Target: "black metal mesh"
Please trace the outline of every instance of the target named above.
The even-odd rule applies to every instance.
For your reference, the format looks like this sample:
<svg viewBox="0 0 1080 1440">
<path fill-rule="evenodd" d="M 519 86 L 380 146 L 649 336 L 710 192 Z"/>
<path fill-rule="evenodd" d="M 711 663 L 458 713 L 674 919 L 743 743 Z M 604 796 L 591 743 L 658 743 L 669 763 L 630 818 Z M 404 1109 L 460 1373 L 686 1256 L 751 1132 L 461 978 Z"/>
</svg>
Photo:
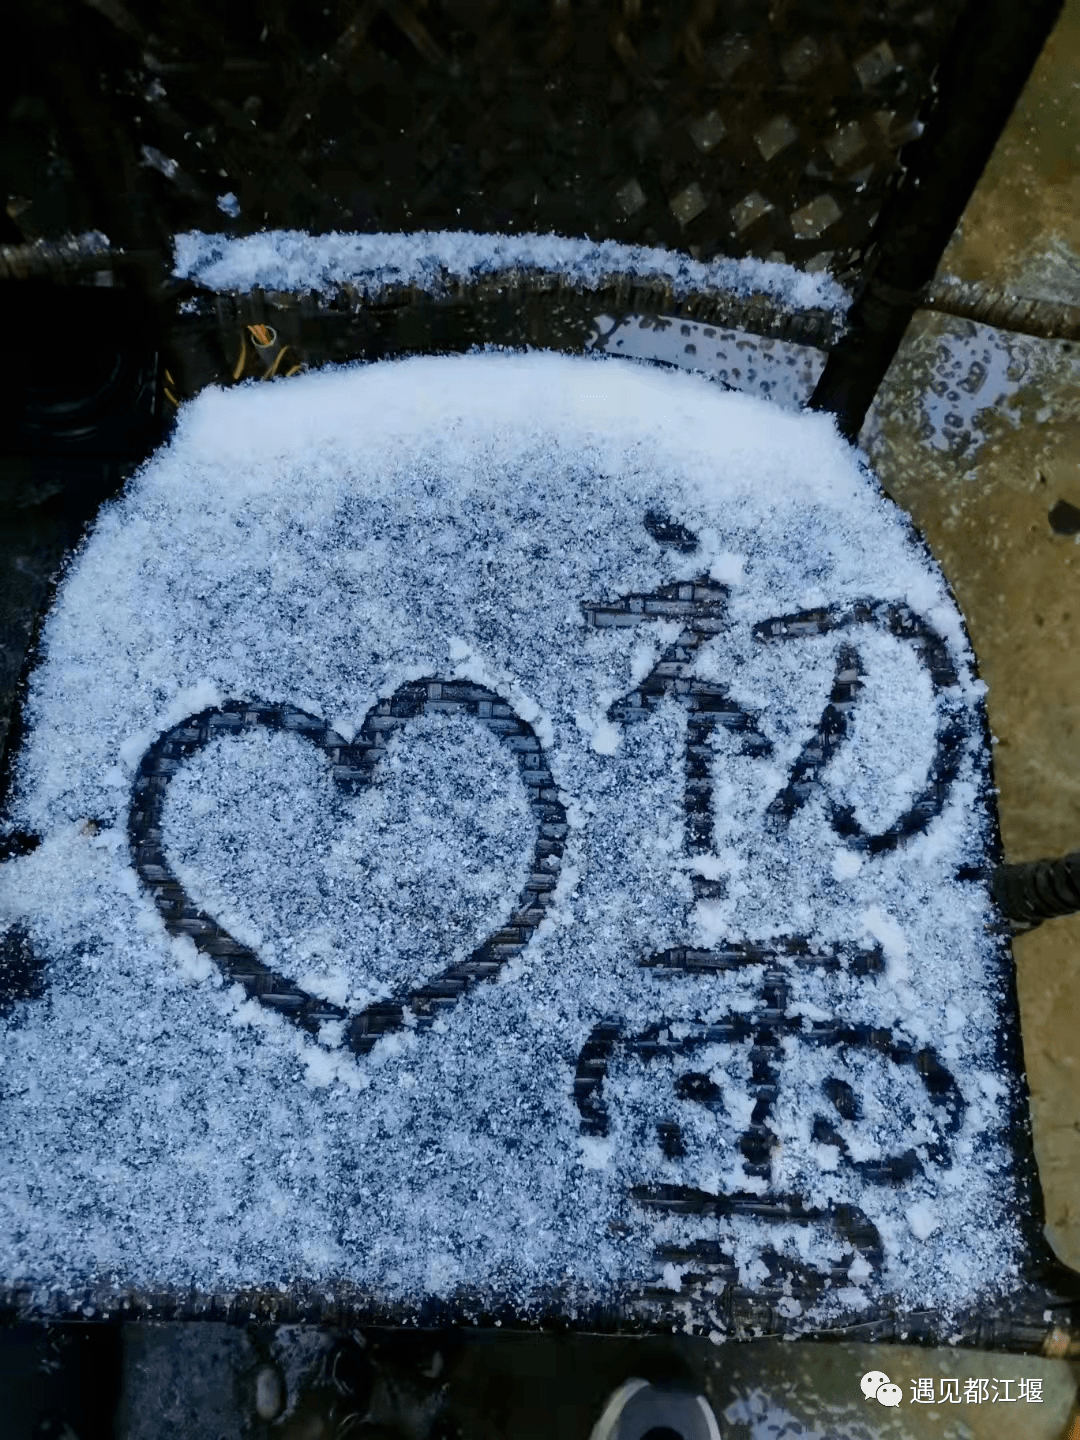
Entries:
<svg viewBox="0 0 1080 1440">
<path fill-rule="evenodd" d="M 962 9 L 959 0 L 890 4 L 694 0 L 688 3 L 461 0 L 356 0 L 324 6 L 264 0 L 249 7 L 157 6 L 139 0 L 125 8 L 101 4 L 83 24 L 108 68 L 101 96 L 127 135 L 137 178 L 166 233 L 188 228 L 252 230 L 264 225 L 316 228 L 534 230 L 661 244 L 695 253 L 773 255 L 803 263 L 824 252 L 842 269 L 858 260 L 904 142 L 915 136 L 935 65 Z M 242 207 L 235 225 L 217 208 L 217 196 L 232 191 Z"/>
</svg>

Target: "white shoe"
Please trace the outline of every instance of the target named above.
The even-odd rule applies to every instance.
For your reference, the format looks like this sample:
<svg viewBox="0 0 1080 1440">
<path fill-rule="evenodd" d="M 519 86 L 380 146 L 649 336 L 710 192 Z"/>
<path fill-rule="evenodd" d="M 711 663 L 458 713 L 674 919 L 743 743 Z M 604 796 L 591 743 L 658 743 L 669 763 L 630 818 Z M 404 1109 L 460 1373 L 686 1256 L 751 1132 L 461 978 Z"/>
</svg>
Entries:
<svg viewBox="0 0 1080 1440">
<path fill-rule="evenodd" d="M 611 1396 L 591 1433 L 590 1440 L 722 1440 L 720 1428 L 710 1405 L 703 1395 L 686 1387 L 654 1385 L 644 1379 L 632 1378 L 623 1383 Z"/>
</svg>

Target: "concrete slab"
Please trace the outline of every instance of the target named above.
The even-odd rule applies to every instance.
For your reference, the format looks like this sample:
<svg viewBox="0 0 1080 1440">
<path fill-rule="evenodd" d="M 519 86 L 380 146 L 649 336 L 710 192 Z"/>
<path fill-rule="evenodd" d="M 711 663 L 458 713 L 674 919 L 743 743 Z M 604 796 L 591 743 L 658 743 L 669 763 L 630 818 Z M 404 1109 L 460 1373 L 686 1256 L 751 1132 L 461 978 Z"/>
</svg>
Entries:
<svg viewBox="0 0 1080 1440">
<path fill-rule="evenodd" d="M 1005 854 L 1013 862 L 1056 854 L 1080 847 L 1080 768 L 1075 757 L 1080 718 L 1080 669 L 1072 658 L 1080 619 L 1080 534 L 1069 532 L 1069 508 L 1080 504 L 1080 348 L 1067 342 L 1038 340 L 923 311 L 915 318 L 861 437 L 887 492 L 908 510 L 945 572 L 966 617 L 988 694 Z M 1080 1107 L 1076 1095 L 1080 1060 L 1076 997 L 1080 990 L 1080 916 L 1049 923 L 1016 943 L 1020 1000 L 1039 1164 L 1046 1194 L 1049 1238 L 1063 1261 L 1080 1268 Z"/>
<path fill-rule="evenodd" d="M 1080 302 L 1080 139 L 1080 0 L 1066 0 L 1063 13 L 1043 52 L 986 169 L 939 267 L 939 276 L 977 283 L 1027 298 L 1077 306 Z"/>
<path fill-rule="evenodd" d="M 916 318 L 868 428 L 886 486 L 913 514 L 957 590 L 990 689 L 989 713 L 996 736 L 1003 836 L 1010 861 L 1057 854 L 1080 846 L 1080 768 L 1076 761 L 1076 734 L 1080 719 L 1080 669 L 1070 661 L 1080 621 L 1080 555 L 1068 508 L 1080 505 L 1080 402 L 1077 397 L 1078 347 L 1032 340 L 925 315 Z M 1058 309 L 1057 334 L 1071 334 L 1080 291 L 1080 0 L 1068 0 L 939 266 L 938 283 L 956 281 L 1007 296 L 1003 314 L 1038 301 L 1044 323 Z M 1080 918 L 1055 921 L 1017 942 L 1019 988 L 1038 1156 L 1046 1197 L 1049 1236 L 1062 1259 L 1080 1267 L 1080 1122 L 1077 996 L 1080 985 Z M 924 427 L 930 414 L 965 411 L 978 422 L 965 443 L 956 428 L 948 445 Z M 987 345 L 998 375 L 979 393 L 975 349 Z M 923 417 L 917 442 L 903 413 L 916 400 Z"/>
</svg>

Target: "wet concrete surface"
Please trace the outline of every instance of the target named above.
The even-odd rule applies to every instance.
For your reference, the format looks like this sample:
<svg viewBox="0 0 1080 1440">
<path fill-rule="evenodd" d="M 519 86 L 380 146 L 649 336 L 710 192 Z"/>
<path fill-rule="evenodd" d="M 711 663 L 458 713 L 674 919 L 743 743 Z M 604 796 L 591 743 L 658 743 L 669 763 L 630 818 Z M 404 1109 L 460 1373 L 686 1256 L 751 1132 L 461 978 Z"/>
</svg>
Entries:
<svg viewBox="0 0 1080 1440">
<path fill-rule="evenodd" d="M 1053 856 L 1080 847 L 1080 768 L 1076 756 L 1080 727 L 1080 668 L 1074 659 L 1080 616 L 1080 543 L 1050 521 L 1056 506 L 1080 500 L 1080 349 L 1070 344 L 1015 336 L 924 312 L 916 318 L 862 437 L 886 490 L 911 514 L 952 585 L 966 619 L 987 691 L 1005 858 L 1014 862 Z M 1049 1238 L 1062 1261 L 1080 1268 L 1080 1030 L 1076 1016 L 1080 982 L 1080 917 L 1066 917 L 1016 939 L 1014 947 L 1037 1154 L 1046 1200 Z"/>
<path fill-rule="evenodd" d="M 1002 289 L 1020 296 L 1071 305 L 1080 304 L 1080 130 L 1076 121 L 1080 110 L 1080 2 L 1067 0 L 1063 12 L 1000 139 L 940 265 L 938 274 Z"/>
<path fill-rule="evenodd" d="M 951 583 L 965 615 L 987 691 L 1006 860 L 1032 860 L 1080 849 L 1080 663 L 1080 539 L 1069 518 L 1080 502 L 1080 344 L 1012 333 L 944 315 L 917 313 L 860 437 L 888 493 L 910 513 Z M 1075 306 L 1080 297 L 1080 0 L 1069 0 L 941 261 L 938 274 L 1022 297 Z M 1080 1269 L 1080 916 L 1045 923 L 1014 943 L 1037 1157 L 1046 1200 L 1048 1237 L 1063 1262 Z"/>
</svg>

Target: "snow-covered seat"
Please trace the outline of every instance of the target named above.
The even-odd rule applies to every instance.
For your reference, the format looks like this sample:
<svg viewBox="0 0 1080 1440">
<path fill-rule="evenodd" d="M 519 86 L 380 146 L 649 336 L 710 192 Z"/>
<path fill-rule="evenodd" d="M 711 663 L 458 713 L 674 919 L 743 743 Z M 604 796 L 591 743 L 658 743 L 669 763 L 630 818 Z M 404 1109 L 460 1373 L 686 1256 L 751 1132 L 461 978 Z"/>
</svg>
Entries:
<svg viewBox="0 0 1080 1440">
<path fill-rule="evenodd" d="M 65 577 L 43 636 L 7 824 L 38 843 L 0 869 L 1 912 L 44 964 L 43 995 L 12 1005 L 4 1041 L 6 1164 L 2 1282 L 38 1314 L 165 1294 L 181 1311 L 252 1294 L 290 1314 L 552 1317 L 683 1324 L 716 1335 L 880 1323 L 953 1333 L 988 1300 L 1032 1307 L 1034 1178 L 1011 1128 L 1026 1126 L 1009 952 L 987 889 L 996 840 L 981 691 L 960 617 L 929 555 L 825 416 L 794 414 L 692 377 L 598 358 L 490 353 L 350 368 L 203 394 L 182 412 L 173 438 L 107 511 Z"/>
</svg>

